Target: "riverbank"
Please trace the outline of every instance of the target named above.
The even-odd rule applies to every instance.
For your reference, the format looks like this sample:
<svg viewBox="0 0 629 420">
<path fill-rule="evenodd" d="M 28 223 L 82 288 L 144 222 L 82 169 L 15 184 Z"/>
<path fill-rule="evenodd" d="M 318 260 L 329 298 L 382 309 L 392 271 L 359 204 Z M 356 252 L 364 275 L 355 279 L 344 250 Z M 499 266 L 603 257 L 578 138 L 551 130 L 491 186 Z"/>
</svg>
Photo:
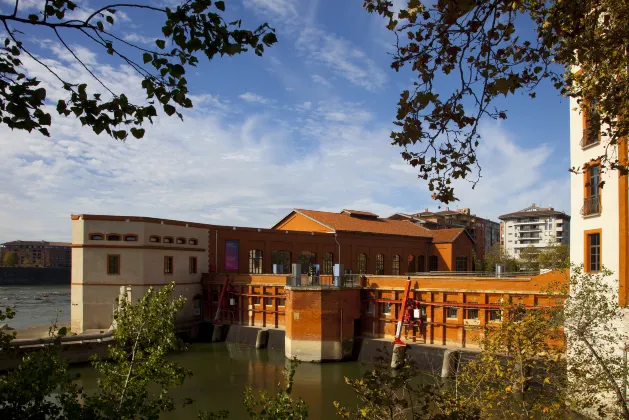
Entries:
<svg viewBox="0 0 629 420">
<path fill-rule="evenodd" d="M 0 266 L 0 286 L 18 285 L 21 286 L 56 285 L 70 285 L 71 281 L 71 271 L 70 267 L 10 267 Z"/>
</svg>

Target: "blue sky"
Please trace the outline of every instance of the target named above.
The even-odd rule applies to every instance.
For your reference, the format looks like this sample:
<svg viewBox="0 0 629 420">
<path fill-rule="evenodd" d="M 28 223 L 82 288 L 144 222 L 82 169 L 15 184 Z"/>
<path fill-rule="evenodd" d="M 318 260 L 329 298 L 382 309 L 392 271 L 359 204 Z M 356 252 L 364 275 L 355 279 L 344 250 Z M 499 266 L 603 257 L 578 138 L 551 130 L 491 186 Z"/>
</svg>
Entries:
<svg viewBox="0 0 629 420">
<path fill-rule="evenodd" d="M 141 140 L 130 139 L 123 144 L 104 136 L 96 136 L 74 119 L 58 117 L 53 109 L 52 138 L 0 128 L 1 182 L 0 241 L 27 239 L 70 240 L 70 213 L 89 213 L 147 216 L 230 225 L 269 227 L 295 207 L 334 211 L 350 208 L 372 211 L 385 217 L 397 211 L 408 212 L 436 209 L 439 204 L 431 200 L 425 183 L 399 157 L 400 150 L 390 145 L 389 137 L 399 92 L 412 84 L 412 74 L 389 69 L 393 38 L 379 16 L 364 12 L 361 1 L 240 0 L 226 1 L 229 16 L 242 17 L 244 26 L 251 28 L 265 21 L 277 29 L 279 43 L 260 57 L 250 54 L 202 61 L 187 77 L 194 96 L 195 109 L 186 112 L 184 122 L 161 116 Z M 460 201 L 449 208 L 468 207 L 476 214 L 491 218 L 535 203 L 569 210 L 568 100 L 560 98 L 550 85 L 544 85 L 534 101 L 523 94 L 500 101 L 508 111 L 508 119 L 499 123 L 488 120 L 481 126 L 483 138 L 479 154 L 484 176 L 474 191 L 467 182 L 457 184 Z M 142 102 L 139 77 L 126 67 L 95 49 L 93 45 L 68 33 L 65 39 L 99 76 L 106 78 L 114 89 Z M 70 80 L 84 81 L 94 90 L 97 86 L 48 31 L 38 31 L 23 38 L 38 56 Z M 150 43 L 159 34 L 160 22 L 143 12 L 117 13 L 116 34 L 131 40 Z M 45 70 L 25 57 L 25 68 L 45 83 L 51 104 L 66 94 Z M 103 2 L 82 1 L 76 15 L 88 13 Z M 26 15 L 44 2 L 22 0 L 20 12 Z"/>
</svg>

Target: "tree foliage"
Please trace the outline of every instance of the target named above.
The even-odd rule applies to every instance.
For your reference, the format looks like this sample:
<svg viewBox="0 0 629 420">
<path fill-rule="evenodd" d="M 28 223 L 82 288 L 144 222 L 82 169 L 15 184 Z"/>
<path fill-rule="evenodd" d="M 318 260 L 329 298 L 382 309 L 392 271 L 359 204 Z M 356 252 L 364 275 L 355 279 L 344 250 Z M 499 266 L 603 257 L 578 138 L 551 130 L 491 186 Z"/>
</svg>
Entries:
<svg viewBox="0 0 629 420">
<path fill-rule="evenodd" d="M 13 251 L 9 251 L 5 253 L 3 260 L 3 264 L 6 266 L 16 266 L 18 263 L 18 256 L 16 252 Z"/>
<path fill-rule="evenodd" d="M 629 75 L 626 66 L 629 37 L 629 4 L 612 0 L 565 1 L 561 0 L 442 0 L 438 1 L 406 0 L 404 8 L 397 13 L 391 0 L 364 0 L 364 6 L 368 12 L 377 13 L 387 18 L 387 28 L 395 33 L 397 41 L 391 67 L 397 71 L 407 65 L 416 76 L 413 88 L 401 91 L 395 123 L 399 129 L 391 133 L 393 144 L 403 148 L 402 158 L 419 171 L 419 177 L 427 181 L 434 198 L 447 203 L 456 199 L 452 181 L 459 179 L 468 179 L 477 170 L 478 176 L 473 182 L 475 186 L 481 176 L 477 153 L 480 141 L 479 124 L 483 119 L 507 119 L 507 110 L 498 108 L 501 97 L 525 93 L 534 98 L 541 81 L 547 80 L 563 95 L 576 98 L 581 111 L 596 115 L 594 130 L 601 130 L 607 145 L 614 146 L 629 134 Z M 602 166 L 627 172 L 627 161 L 606 147 L 601 159 Z M 526 36 L 527 26 L 533 26 L 533 35 Z M 450 83 L 451 90 L 444 89 L 444 79 Z M 434 87 L 438 80 L 440 89 L 438 93 Z"/>
<path fill-rule="evenodd" d="M 167 394 L 170 388 L 181 384 L 190 373 L 167 358 L 168 352 L 183 348 L 180 340 L 174 335 L 174 316 L 184 303 L 184 298 L 171 299 L 174 282 L 157 290 L 150 288 L 138 302 L 132 303 L 124 299 L 117 303 L 115 311 L 116 328 L 114 332 L 114 343 L 108 347 L 109 361 L 100 361 L 94 358 L 92 364 L 101 373 L 98 388 L 93 394 L 84 394 L 74 381 L 68 370 L 67 364 L 60 359 L 60 339 L 67 334 L 66 328 L 57 329 L 54 325 L 50 331 L 52 340 L 39 351 L 28 353 L 16 369 L 0 377 L 0 418 L 95 419 L 157 419 L 162 412 L 171 411 L 176 408 L 175 400 Z M 9 341 L 15 337 L 0 330 L 0 352 L 10 352 Z M 10 309 L 6 314 L 0 313 L 0 320 L 14 315 Z"/>
<path fill-rule="evenodd" d="M 78 19 L 71 14 L 80 7 L 71 0 L 54 0 L 43 2 L 40 12 L 25 16 L 21 13 L 19 0 L 15 0 L 13 14 L 0 14 L 0 20 L 7 34 L 0 50 L 0 121 L 13 129 L 36 130 L 48 137 L 51 115 L 45 110 L 47 91 L 36 78 L 29 75 L 24 69 L 22 59 L 24 55 L 35 61 L 53 75 L 67 92 L 67 99 L 59 99 L 56 108 L 58 113 L 65 116 L 73 115 L 97 134 L 104 132 L 118 140 L 125 140 L 129 134 L 140 139 L 144 134 L 143 124 L 157 116 L 157 106 L 169 116 L 175 114 L 182 118 L 181 109 L 193 107 L 189 93 L 185 68 L 197 66 L 201 54 L 210 60 L 216 56 L 233 55 L 252 50 L 258 55 L 277 41 L 274 31 L 266 23 L 253 30 L 243 29 L 241 20 L 227 22 L 222 16 L 225 10 L 225 1 L 197 0 L 184 2 L 175 8 L 133 3 L 104 5 L 83 19 Z M 90 43 L 102 52 L 116 58 L 140 75 L 147 100 L 141 104 L 135 103 L 124 94 L 110 88 L 107 81 L 98 77 L 88 63 L 84 62 L 65 39 L 67 34 Z M 36 27 L 46 28 L 98 84 L 98 89 L 88 89 L 87 84 L 66 79 L 31 52 L 24 42 L 25 33 Z M 146 19 L 161 19 L 162 37 L 155 40 L 155 45 L 146 48 L 117 36 L 112 28 L 115 23 L 117 10 L 140 11 L 146 14 Z"/>
</svg>

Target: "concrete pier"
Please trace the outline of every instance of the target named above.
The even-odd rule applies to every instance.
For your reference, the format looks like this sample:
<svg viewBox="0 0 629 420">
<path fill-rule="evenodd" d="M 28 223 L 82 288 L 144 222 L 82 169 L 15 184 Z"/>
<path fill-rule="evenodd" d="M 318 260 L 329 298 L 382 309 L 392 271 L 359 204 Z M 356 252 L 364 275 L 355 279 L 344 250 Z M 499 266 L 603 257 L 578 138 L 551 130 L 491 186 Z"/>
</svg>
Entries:
<svg viewBox="0 0 629 420">
<path fill-rule="evenodd" d="M 216 342 L 223 341 L 223 325 L 218 324 L 214 324 L 213 329 L 211 341 Z"/>
<path fill-rule="evenodd" d="M 395 369 L 399 369 L 404 363 L 406 351 L 406 345 L 395 344 L 392 353 L 391 368 Z"/>
<path fill-rule="evenodd" d="M 269 331 L 265 329 L 258 331 L 256 341 L 255 348 L 258 349 L 263 349 L 267 347 L 267 345 L 269 337 Z"/>
<path fill-rule="evenodd" d="M 441 375 L 442 378 L 448 378 L 455 377 L 458 372 L 459 363 L 460 359 L 460 351 L 456 350 L 452 350 L 448 349 L 444 353 Z"/>
</svg>

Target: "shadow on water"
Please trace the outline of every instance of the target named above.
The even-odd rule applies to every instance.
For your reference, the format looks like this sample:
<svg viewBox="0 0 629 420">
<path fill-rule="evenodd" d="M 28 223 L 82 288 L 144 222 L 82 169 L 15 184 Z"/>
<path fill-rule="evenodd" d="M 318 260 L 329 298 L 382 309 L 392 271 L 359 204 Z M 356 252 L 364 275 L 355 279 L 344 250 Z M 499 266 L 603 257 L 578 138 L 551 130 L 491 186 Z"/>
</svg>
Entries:
<svg viewBox="0 0 629 420">
<path fill-rule="evenodd" d="M 162 416 L 163 419 L 196 418 L 196 413 L 200 410 L 217 411 L 224 408 L 230 411 L 230 419 L 241 419 L 248 418 L 242 402 L 245 385 L 274 393 L 278 383 L 283 380 L 283 369 L 288 362 L 283 352 L 271 349 L 257 350 L 251 347 L 230 343 L 198 343 L 190 345 L 188 351 L 172 356 L 176 361 L 193 371 L 193 376 L 187 379 L 182 387 L 173 390 L 172 395 L 179 400 L 188 397 L 194 400 L 193 404 Z M 357 362 L 315 364 L 311 363 L 303 363 L 298 366 L 295 377 L 293 392 L 293 397 L 302 397 L 309 406 L 309 419 L 327 419 L 336 417 L 333 402 L 338 401 L 347 406 L 355 406 L 357 401 L 351 388 L 345 384 L 344 377 L 355 378 L 360 376 L 364 368 Z M 96 386 L 97 374 L 91 367 L 85 366 L 71 369 L 81 375 L 80 381 L 86 392 L 90 393 Z"/>
</svg>

